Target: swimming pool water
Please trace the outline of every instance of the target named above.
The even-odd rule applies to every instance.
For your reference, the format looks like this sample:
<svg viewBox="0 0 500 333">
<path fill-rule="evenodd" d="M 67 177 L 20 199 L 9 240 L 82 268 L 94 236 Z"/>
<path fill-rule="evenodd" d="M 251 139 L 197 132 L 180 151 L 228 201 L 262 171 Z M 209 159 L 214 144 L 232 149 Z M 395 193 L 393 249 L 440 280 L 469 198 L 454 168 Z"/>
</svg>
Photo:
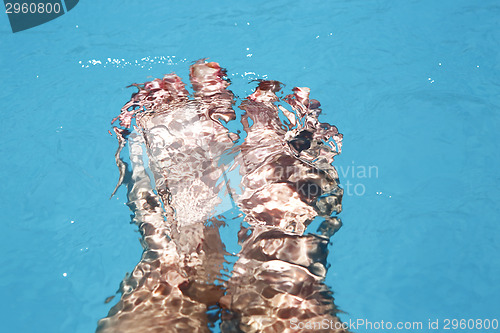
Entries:
<svg viewBox="0 0 500 333">
<path fill-rule="evenodd" d="M 72 11 L 49 23 L 13 35 L 5 14 L 0 21 L 0 80 L 4 114 L 0 146 L 1 162 L 3 229 L 0 285 L 3 292 L 2 323 L 6 332 L 92 332 L 110 307 L 103 299 L 114 294 L 124 276 L 140 259 L 141 247 L 127 207 L 124 187 L 108 201 L 119 175 L 114 164 L 115 139 L 108 134 L 109 123 L 133 91 L 125 86 L 174 71 L 186 79 L 189 63 L 205 56 L 227 68 L 234 92 L 243 99 L 254 87 L 253 79 L 266 78 L 280 80 L 290 89 L 295 86 L 311 87 L 311 97 L 321 101 L 324 111 L 323 120 L 335 124 L 344 135 L 343 153 L 334 161 L 345 191 L 343 202 L 343 227 L 332 239 L 327 283 L 335 292 L 336 303 L 345 313 L 339 316 L 346 321 L 362 318 L 373 321 L 420 321 L 452 319 L 500 318 L 498 197 L 500 181 L 497 132 L 500 128 L 500 4 L 496 1 L 380 1 L 255 1 L 249 2 L 211 1 L 139 3 L 130 1 L 99 3 L 80 2 Z"/>
</svg>

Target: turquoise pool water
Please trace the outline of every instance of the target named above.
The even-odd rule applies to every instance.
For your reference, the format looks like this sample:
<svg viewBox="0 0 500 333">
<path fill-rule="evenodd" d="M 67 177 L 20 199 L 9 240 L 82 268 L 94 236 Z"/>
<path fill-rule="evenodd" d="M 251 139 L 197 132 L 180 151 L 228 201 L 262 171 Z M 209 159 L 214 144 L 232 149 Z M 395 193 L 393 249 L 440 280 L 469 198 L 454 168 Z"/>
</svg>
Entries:
<svg viewBox="0 0 500 333">
<path fill-rule="evenodd" d="M 323 103 L 323 120 L 335 124 L 344 135 L 343 153 L 335 161 L 345 191 L 342 229 L 332 238 L 327 284 L 335 291 L 336 304 L 346 313 L 340 315 L 344 321 L 364 319 L 374 322 L 424 322 L 439 320 L 439 332 L 444 332 L 445 319 L 500 319 L 500 272 L 499 175 L 498 133 L 500 126 L 500 4 L 496 1 L 380 1 L 254 1 L 250 2 L 208 1 L 157 3 L 114 1 L 99 4 L 82 1 L 70 12 L 39 27 L 13 34 L 4 13 L 0 22 L 0 80 L 4 114 L 1 138 L 2 220 L 0 282 L 3 298 L 0 316 L 4 332 L 94 332 L 97 320 L 106 315 L 112 304 L 104 304 L 104 298 L 114 295 L 125 273 L 131 271 L 140 258 L 141 248 L 127 206 L 123 187 L 113 199 L 108 200 L 119 176 L 114 163 L 115 139 L 109 135 L 110 121 L 132 94 L 126 85 L 173 72 L 187 78 L 188 64 L 205 56 L 227 68 L 234 92 L 242 98 L 255 88 L 248 82 L 260 78 L 281 80 L 289 90 L 294 86 L 311 87 L 311 96 Z M 369 332 L 364 326 L 354 331 Z"/>
</svg>

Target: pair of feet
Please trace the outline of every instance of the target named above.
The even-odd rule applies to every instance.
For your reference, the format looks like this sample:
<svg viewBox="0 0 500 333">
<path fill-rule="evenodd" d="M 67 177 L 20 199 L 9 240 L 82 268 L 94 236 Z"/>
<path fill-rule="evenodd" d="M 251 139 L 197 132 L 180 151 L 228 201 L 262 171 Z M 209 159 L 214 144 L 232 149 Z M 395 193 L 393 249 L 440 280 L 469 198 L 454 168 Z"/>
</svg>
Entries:
<svg viewBox="0 0 500 333">
<path fill-rule="evenodd" d="M 190 78 L 194 92 L 191 98 L 180 78 L 173 73 L 138 86 L 139 90 L 123 108 L 119 118 L 122 128 L 114 127 L 123 148 L 134 117 L 136 121 L 135 131 L 129 136 L 131 173 L 117 160 L 128 186 L 129 205 L 135 213 L 134 222 L 139 226 L 144 252 L 140 263 L 121 285 L 122 298 L 99 324 L 99 332 L 136 332 L 140 331 L 181 332 L 208 331 L 209 324 L 215 320 L 209 313 L 213 309 L 220 314 L 220 330 L 227 332 L 262 332 L 303 331 L 307 324 L 339 323 L 331 294 L 323 283 L 329 239 L 340 226 L 340 221 L 331 215 L 340 212 L 342 192 L 338 185 L 338 175 L 331 164 L 335 155 L 340 153 L 342 136 L 334 126 L 319 122 L 319 102 L 309 99 L 309 88 L 294 88 L 292 94 L 281 99 L 275 94 L 282 88 L 278 81 L 261 81 L 254 92 L 240 104 L 242 123 L 247 136 L 238 144 L 238 135 L 229 131 L 223 123 L 237 118 L 233 109 L 234 97 L 229 90 L 224 70 L 215 62 L 198 61 L 190 67 Z M 218 233 L 218 226 L 231 222 L 215 212 L 226 203 L 225 191 L 242 214 L 247 226 L 237 234 L 242 248 L 228 280 L 221 277 L 226 254 Z M 307 225 L 318 216 L 324 220 L 317 235 L 304 234 Z M 332 326 L 313 326 L 331 332 Z M 149 165 L 144 167 L 143 155 L 147 156 Z M 149 166 L 154 186 L 147 171 Z"/>
</svg>

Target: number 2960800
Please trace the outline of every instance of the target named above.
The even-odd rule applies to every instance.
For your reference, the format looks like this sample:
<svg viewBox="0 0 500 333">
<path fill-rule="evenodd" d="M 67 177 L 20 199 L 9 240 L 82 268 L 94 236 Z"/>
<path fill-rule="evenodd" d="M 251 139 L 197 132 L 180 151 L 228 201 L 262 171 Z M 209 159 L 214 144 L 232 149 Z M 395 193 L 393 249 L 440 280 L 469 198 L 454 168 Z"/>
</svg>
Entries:
<svg viewBox="0 0 500 333">
<path fill-rule="evenodd" d="M 443 319 L 443 329 L 450 330 L 455 330 L 459 329 L 463 330 L 468 329 L 482 329 L 486 330 L 491 329 L 495 330 L 499 328 L 499 323 L 498 319 Z"/>
<path fill-rule="evenodd" d="M 62 9 L 59 3 L 11 3 L 6 2 L 5 5 L 7 14 L 20 14 L 18 13 L 26 14 L 30 13 L 31 14 L 49 14 L 53 13 L 57 14 L 61 12 Z"/>
</svg>

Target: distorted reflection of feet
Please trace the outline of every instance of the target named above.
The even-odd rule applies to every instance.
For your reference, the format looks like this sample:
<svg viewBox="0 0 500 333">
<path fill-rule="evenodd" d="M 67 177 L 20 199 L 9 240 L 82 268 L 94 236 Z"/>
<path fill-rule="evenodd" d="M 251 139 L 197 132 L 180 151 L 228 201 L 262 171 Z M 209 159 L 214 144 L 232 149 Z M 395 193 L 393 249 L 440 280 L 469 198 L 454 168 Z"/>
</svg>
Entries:
<svg viewBox="0 0 500 333">
<path fill-rule="evenodd" d="M 217 63 L 201 60 L 190 66 L 190 78 L 193 92 L 189 93 L 181 79 L 175 73 L 141 84 L 134 84 L 138 89 L 116 119 L 121 125 L 113 128 L 120 144 L 115 156 L 120 172 L 120 182 L 127 186 L 128 205 L 133 212 L 133 222 L 138 226 L 144 251 L 138 265 L 125 277 L 120 286 L 121 299 L 98 324 L 97 332 L 343 332 L 331 291 L 324 283 L 330 238 L 342 225 L 336 216 L 341 210 L 342 190 L 339 186 L 338 173 L 332 165 L 334 157 L 341 152 L 342 136 L 336 127 L 319 121 L 320 102 L 309 98 L 309 88 L 293 88 L 291 94 L 281 97 L 282 84 L 277 81 L 259 81 L 254 92 L 239 103 L 240 117 L 235 112 L 236 98 L 230 90 L 225 71 Z M 228 253 L 220 235 L 224 228 L 237 231 L 229 236 L 238 241 L 239 253 Z M 229 130 L 237 118 L 244 132 Z M 125 159 L 122 149 L 128 145 L 129 154 Z"/>
</svg>

